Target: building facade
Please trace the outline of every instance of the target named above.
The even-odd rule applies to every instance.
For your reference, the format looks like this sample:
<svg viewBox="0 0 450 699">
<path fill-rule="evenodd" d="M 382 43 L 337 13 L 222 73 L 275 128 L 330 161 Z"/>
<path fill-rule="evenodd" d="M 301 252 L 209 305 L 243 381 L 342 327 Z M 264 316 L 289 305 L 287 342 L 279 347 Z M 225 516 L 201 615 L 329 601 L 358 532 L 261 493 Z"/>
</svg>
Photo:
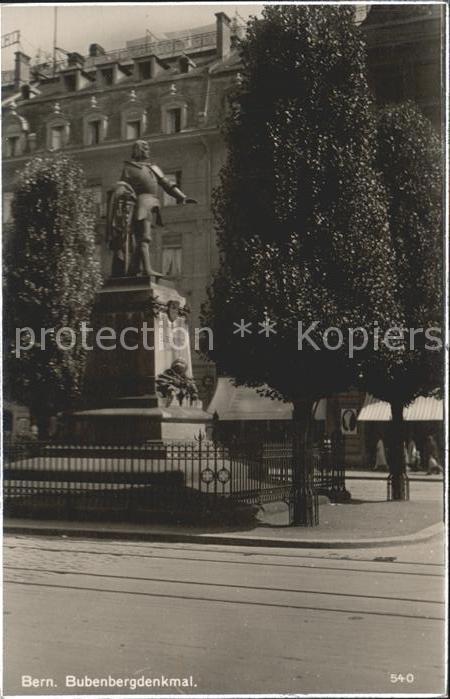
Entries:
<svg viewBox="0 0 450 699">
<path fill-rule="evenodd" d="M 164 41 L 150 44 L 144 39 L 132 42 L 124 49 L 106 53 L 98 44 L 91 44 L 87 58 L 75 53 L 70 54 L 55 68 L 47 65 L 31 66 L 29 58 L 21 52 L 16 53 L 15 70 L 3 78 L 3 221 L 7 232 L 16 175 L 32 154 L 63 150 L 81 163 L 96 203 L 98 219 L 97 232 L 98 253 L 105 276 L 110 275 L 111 253 L 104 244 L 108 194 L 120 176 L 123 161 L 130 158 L 132 143 L 139 137 L 150 143 L 152 160 L 161 167 L 169 180 L 174 182 L 199 203 L 178 207 L 174 199 L 161 191 L 163 228 L 154 228 L 152 247 L 152 266 L 173 280 L 191 308 L 191 322 L 196 328 L 212 271 L 218 263 L 211 206 L 212 190 L 217 184 L 225 153 L 220 127 L 238 78 L 238 57 L 235 44 L 240 28 L 223 13 L 217 13 L 216 23 Z M 194 363 L 194 373 L 204 400 L 211 399 L 215 376 L 214 367 L 196 356 Z"/>
</svg>

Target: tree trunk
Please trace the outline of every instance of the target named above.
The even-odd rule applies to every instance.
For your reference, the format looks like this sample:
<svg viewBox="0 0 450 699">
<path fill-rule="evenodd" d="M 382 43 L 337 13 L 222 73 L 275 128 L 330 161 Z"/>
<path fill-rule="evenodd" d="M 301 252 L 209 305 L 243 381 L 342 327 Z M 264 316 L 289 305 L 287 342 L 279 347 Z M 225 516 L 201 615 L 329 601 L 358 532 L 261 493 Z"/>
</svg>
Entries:
<svg viewBox="0 0 450 699">
<path fill-rule="evenodd" d="M 406 467 L 404 453 L 404 429 L 403 410 L 404 406 L 401 401 L 393 401 L 390 403 L 392 412 L 391 453 L 389 462 L 391 489 L 391 500 L 408 500 L 408 479 L 406 473 Z"/>
<path fill-rule="evenodd" d="M 47 412 L 42 410 L 41 406 L 35 406 L 32 410 L 32 414 L 34 419 L 33 422 L 37 425 L 38 429 L 38 439 L 41 441 L 47 441 L 49 438 L 50 414 Z"/>
<path fill-rule="evenodd" d="M 293 419 L 293 466 L 292 470 L 293 484 L 293 518 L 292 525 L 297 526 L 315 526 L 319 523 L 317 497 L 314 491 L 313 474 L 313 465 L 309 445 L 309 437 L 311 417 L 312 401 L 307 400 L 294 402 Z"/>
</svg>

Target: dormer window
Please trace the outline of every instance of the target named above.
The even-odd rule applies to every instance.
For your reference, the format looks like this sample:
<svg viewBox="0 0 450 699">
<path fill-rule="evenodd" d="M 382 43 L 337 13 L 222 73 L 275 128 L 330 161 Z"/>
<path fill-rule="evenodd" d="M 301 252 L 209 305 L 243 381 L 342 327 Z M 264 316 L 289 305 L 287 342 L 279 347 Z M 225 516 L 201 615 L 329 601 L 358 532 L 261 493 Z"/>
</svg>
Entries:
<svg viewBox="0 0 450 699">
<path fill-rule="evenodd" d="M 75 92 L 76 90 L 77 85 L 76 76 L 75 74 L 68 74 L 64 76 L 64 80 L 65 88 L 68 92 Z"/>
<path fill-rule="evenodd" d="M 106 68 L 102 70 L 102 76 L 103 82 L 105 86 L 110 86 L 114 84 L 114 76 L 113 69 L 112 67 L 110 68 Z"/>
<path fill-rule="evenodd" d="M 139 76 L 141 80 L 146 80 L 151 79 L 152 75 L 152 70 L 151 61 L 149 60 L 150 61 L 145 61 L 141 62 L 138 64 L 139 68 Z"/>
<path fill-rule="evenodd" d="M 116 60 L 112 61 L 108 61 L 105 56 L 96 66 L 95 74 L 98 87 L 110 87 L 119 83 L 128 76 L 128 71 L 124 65 L 120 65 Z"/>
<path fill-rule="evenodd" d="M 141 53 L 140 57 L 134 56 L 134 76 L 136 80 L 140 81 L 152 79 L 163 73 L 168 69 L 168 65 L 163 61 L 153 54 L 149 55 L 147 52 Z"/>
<path fill-rule="evenodd" d="M 68 66 L 60 70 L 60 77 L 62 89 L 68 92 L 74 92 L 79 91 L 92 84 L 94 77 L 91 73 L 84 70 L 84 64 L 85 62 L 83 56 L 75 52 L 73 52 L 68 54 Z"/>
<path fill-rule="evenodd" d="M 196 67 L 196 65 L 194 61 L 186 55 L 184 53 L 179 59 L 178 64 L 180 73 L 186 73 L 190 72 L 191 69 Z"/>
</svg>

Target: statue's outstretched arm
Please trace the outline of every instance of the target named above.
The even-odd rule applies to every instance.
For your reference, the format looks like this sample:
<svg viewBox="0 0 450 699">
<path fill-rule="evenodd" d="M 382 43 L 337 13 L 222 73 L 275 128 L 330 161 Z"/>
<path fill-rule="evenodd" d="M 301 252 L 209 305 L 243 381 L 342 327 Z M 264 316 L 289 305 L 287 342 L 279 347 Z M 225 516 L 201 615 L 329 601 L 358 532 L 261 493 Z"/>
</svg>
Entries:
<svg viewBox="0 0 450 699">
<path fill-rule="evenodd" d="M 152 171 L 155 175 L 157 179 L 159 184 L 165 192 L 175 198 L 178 203 L 186 204 L 187 203 L 198 203 L 195 199 L 189 197 L 175 184 L 170 182 L 165 176 L 163 172 L 159 167 L 155 165 L 151 165 L 150 167 Z"/>
</svg>

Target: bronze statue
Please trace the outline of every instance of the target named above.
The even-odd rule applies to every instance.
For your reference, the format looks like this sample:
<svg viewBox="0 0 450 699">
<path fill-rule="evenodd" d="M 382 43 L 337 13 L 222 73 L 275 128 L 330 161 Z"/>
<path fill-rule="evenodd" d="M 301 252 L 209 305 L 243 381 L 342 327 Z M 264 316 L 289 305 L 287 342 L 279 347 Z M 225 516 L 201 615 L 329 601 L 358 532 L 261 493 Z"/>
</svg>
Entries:
<svg viewBox="0 0 450 699">
<path fill-rule="evenodd" d="M 178 358 L 173 362 L 171 367 L 163 372 L 157 377 L 156 382 L 157 391 L 164 397 L 168 399 L 169 405 L 175 397 L 181 406 L 186 396 L 191 403 L 198 400 L 198 391 L 194 380 L 186 375 L 188 366 L 185 360 Z"/>
<path fill-rule="evenodd" d="M 149 246 L 152 239 L 151 230 L 154 216 L 155 225 L 162 226 L 158 193 L 160 187 L 180 204 L 197 203 L 194 199 L 187 197 L 176 185 L 169 182 L 160 168 L 156 165 L 149 162 L 150 154 L 149 144 L 143 140 L 137 140 L 133 147 L 131 160 L 124 163 L 121 179 L 117 182 L 110 201 L 108 213 L 107 234 L 109 245 L 113 252 L 112 276 L 122 276 L 126 274 L 136 276 L 141 273 L 148 276 L 156 273 L 151 268 Z"/>
</svg>

